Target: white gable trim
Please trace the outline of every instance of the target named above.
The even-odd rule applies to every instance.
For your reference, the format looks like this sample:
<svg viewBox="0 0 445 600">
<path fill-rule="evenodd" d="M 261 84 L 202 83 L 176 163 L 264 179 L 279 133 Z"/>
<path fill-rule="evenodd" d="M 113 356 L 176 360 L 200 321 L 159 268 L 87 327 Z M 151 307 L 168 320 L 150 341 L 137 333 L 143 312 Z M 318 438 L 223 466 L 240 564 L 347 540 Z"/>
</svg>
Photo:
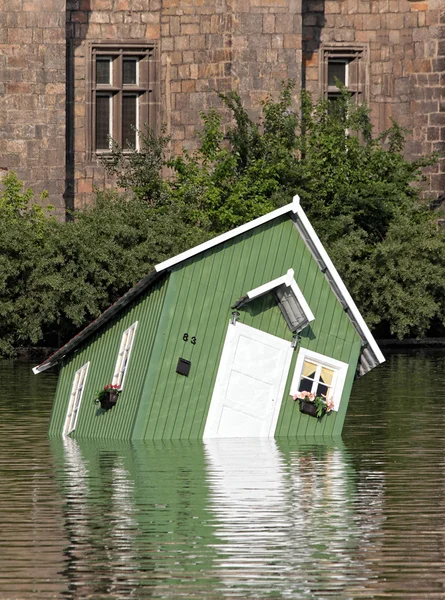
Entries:
<svg viewBox="0 0 445 600">
<path fill-rule="evenodd" d="M 304 296 L 294 278 L 294 269 L 289 269 L 285 275 L 260 286 L 246 293 L 249 299 L 253 299 L 262 295 L 272 290 L 281 285 L 284 285 L 290 287 L 298 302 L 303 310 L 308 322 L 312 322 L 315 318 Z"/>
<path fill-rule="evenodd" d="M 155 266 L 155 271 L 160 272 L 182 262 L 218 245 L 287 213 L 293 213 L 299 220 L 297 227 L 303 229 L 319 254 L 326 268 L 337 287 L 346 305 L 379 363 L 385 362 L 384 357 L 364 320 L 335 267 L 312 226 L 300 204 L 300 197 L 296 195 L 291 203 L 208 241 L 163 262 Z"/>
<path fill-rule="evenodd" d="M 359 333 L 367 342 L 378 363 L 383 363 L 385 359 L 338 273 L 301 207 L 299 196 L 295 195 L 291 203 L 204 243 L 163 262 L 155 266 L 155 272 L 159 273 L 226 241 L 253 229 L 278 217 L 290 213 L 294 216 L 295 224 L 300 234 L 305 239 L 306 243 L 310 242 L 318 254 L 323 264 L 321 268 L 325 267 L 331 278 L 331 288 L 335 283 L 342 302 L 348 309 L 356 327 L 360 329 Z M 79 334 L 63 347 L 51 357 L 32 369 L 35 375 L 58 363 L 61 357 L 60 352 L 66 346 L 70 346 L 66 352 L 70 352 L 75 347 L 70 345 L 77 337 L 82 342 L 86 337 Z M 121 301 L 130 296 L 128 293 L 102 315 L 108 314 L 112 307 L 116 313 L 117 307 L 122 305 Z M 134 289 L 144 289 L 141 282 L 153 281 L 153 277 L 149 276 L 137 284 Z M 90 324 L 82 333 L 92 329 Z M 101 322 L 99 317 L 93 324 Z"/>
<path fill-rule="evenodd" d="M 236 228 L 199 245 L 159 264 L 155 266 L 156 272 L 160 272 L 201 253 L 215 246 L 223 243 L 235 237 L 253 229 L 278 217 L 286 214 L 290 212 L 296 214 L 300 201 L 299 196 L 295 196 L 292 203 L 289 204 Z"/>
<path fill-rule="evenodd" d="M 300 224 L 317 250 L 326 268 L 339 290 L 350 312 L 363 334 L 379 363 L 385 362 L 385 358 L 370 331 L 351 296 L 330 258 L 300 205 L 298 205 L 296 213 L 300 223 L 297 224 L 297 228 L 300 228 Z"/>
<path fill-rule="evenodd" d="M 285 275 L 275 279 L 256 288 L 252 290 L 247 292 L 247 296 L 250 300 L 258 297 L 270 291 L 283 284 L 290 288 L 294 273 L 293 269 L 289 269 Z M 289 276 L 290 272 L 292 274 Z"/>
</svg>

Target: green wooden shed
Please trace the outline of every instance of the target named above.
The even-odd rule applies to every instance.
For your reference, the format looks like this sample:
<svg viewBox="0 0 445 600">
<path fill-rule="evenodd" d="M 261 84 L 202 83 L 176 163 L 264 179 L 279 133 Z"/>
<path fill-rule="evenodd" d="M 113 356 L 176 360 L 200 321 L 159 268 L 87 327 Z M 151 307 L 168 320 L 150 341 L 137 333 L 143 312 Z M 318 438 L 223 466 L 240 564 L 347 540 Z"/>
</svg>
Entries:
<svg viewBox="0 0 445 600">
<path fill-rule="evenodd" d="M 292 203 L 161 263 L 97 319 L 35 369 L 34 374 L 59 364 L 60 373 L 50 424 L 50 435 L 110 439 L 189 439 L 227 437 L 333 436 L 341 433 L 354 379 L 383 362 L 384 358 L 339 275 L 307 218 L 296 195 Z M 326 400 L 330 410 L 319 417 L 310 414 L 314 405 L 293 399 L 306 393 Z M 120 391 L 118 398 L 108 395 L 101 406 L 95 402 L 97 391 L 108 385 L 116 386 Z"/>
</svg>

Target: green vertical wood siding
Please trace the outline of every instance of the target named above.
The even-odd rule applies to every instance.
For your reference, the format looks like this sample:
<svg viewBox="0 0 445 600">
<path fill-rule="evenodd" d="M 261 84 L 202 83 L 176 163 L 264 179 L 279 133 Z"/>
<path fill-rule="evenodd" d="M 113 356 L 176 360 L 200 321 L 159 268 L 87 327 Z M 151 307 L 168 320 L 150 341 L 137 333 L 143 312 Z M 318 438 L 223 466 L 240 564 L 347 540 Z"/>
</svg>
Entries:
<svg viewBox="0 0 445 600">
<path fill-rule="evenodd" d="M 124 439 L 200 439 L 203 434 L 233 304 L 250 290 L 281 276 L 293 267 L 296 280 L 315 316 L 315 321 L 302 332 L 299 346 L 294 353 L 276 430 L 276 436 L 329 436 L 341 433 L 361 345 L 359 337 L 290 218 L 283 216 L 247 232 L 175 266 L 163 282 L 159 282 L 137 299 L 80 348 L 63 367 L 50 429 L 51 434 L 61 435 L 75 371 L 90 359 L 91 363 L 74 437 Z M 299 405 L 288 396 L 299 347 L 304 347 L 350 364 L 339 411 L 319 420 L 299 413 Z M 123 331 L 137 320 L 138 326 L 124 389 L 115 407 L 106 413 L 93 404 L 94 392 L 111 380 Z M 241 308 L 240 322 L 292 342 L 292 337 L 273 295 L 268 293 Z M 175 373 L 179 357 L 192 361 L 188 378 Z M 191 344 L 192 336 L 196 338 L 196 345 Z"/>
<path fill-rule="evenodd" d="M 286 273 L 289 268 L 294 268 L 296 280 L 316 316 L 314 323 L 303 332 L 301 345 L 336 359 L 351 363 L 339 412 L 320 421 L 299 413 L 298 406 L 288 395 L 297 353 L 294 354 L 276 432 L 276 436 L 318 435 L 334 435 L 341 432 L 352 382 L 360 350 L 359 338 L 321 271 L 289 218 L 283 217 L 246 233 L 183 263 L 173 269 L 155 344 L 156 359 L 150 364 L 133 435 L 134 439 L 196 439 L 202 437 L 233 304 L 248 291 Z M 268 294 L 242 307 L 240 320 L 245 324 L 291 341 L 292 336 L 272 294 Z M 192 361 L 189 378 L 175 373 L 179 357 Z M 196 346 L 190 343 L 191 336 L 197 337 Z M 190 340 L 182 341 L 186 332 Z"/>
<path fill-rule="evenodd" d="M 65 421 L 74 374 L 82 365 L 90 361 L 90 366 L 84 390 L 76 428 L 71 437 L 78 438 L 130 439 L 135 416 L 139 403 L 142 386 L 150 360 L 152 350 L 167 287 L 166 277 L 136 299 L 117 316 L 83 344 L 78 350 L 69 356 L 61 371 L 49 431 L 50 435 L 61 435 Z M 95 393 L 112 380 L 123 332 L 136 321 L 138 322 L 123 389 L 116 406 L 106 412 L 94 403 Z"/>
</svg>

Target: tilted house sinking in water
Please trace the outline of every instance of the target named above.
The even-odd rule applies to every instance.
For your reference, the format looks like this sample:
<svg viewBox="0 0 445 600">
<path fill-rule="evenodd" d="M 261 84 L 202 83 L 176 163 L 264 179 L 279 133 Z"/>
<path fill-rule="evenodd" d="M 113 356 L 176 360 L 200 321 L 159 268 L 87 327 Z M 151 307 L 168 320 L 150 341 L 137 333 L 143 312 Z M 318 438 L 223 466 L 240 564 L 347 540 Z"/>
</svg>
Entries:
<svg viewBox="0 0 445 600">
<path fill-rule="evenodd" d="M 157 265 L 154 270 L 84 330 L 34 370 L 38 373 L 59 363 L 60 373 L 50 425 L 50 435 L 71 435 L 77 438 L 140 439 L 193 439 L 216 437 L 278 437 L 282 436 L 337 435 L 341 433 L 354 380 L 385 360 L 381 352 L 295 196 L 292 203 Z M 334 409 L 320 419 L 301 412 L 293 397 L 301 389 L 332 398 Z M 107 411 L 94 403 L 97 391 L 108 384 L 118 385 L 122 390 L 115 405 Z"/>
</svg>

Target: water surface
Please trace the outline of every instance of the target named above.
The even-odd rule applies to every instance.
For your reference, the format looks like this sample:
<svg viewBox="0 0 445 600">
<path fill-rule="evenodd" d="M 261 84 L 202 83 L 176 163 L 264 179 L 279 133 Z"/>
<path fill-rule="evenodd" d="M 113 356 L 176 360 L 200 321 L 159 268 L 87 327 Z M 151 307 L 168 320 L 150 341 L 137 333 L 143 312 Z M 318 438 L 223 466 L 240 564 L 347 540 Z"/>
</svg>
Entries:
<svg viewBox="0 0 445 600">
<path fill-rule="evenodd" d="M 47 439 L 47 430 L 56 378 L 47 372 L 35 377 L 26 363 L 0 361 L 0 371 L 6 392 L 0 399 L 0 599 L 101 598 L 231 599 L 240 598 L 354 599 L 369 598 L 445 598 L 445 399 L 445 351 L 432 350 L 389 354 L 387 363 L 356 382 L 342 440 L 223 440 L 210 443 L 195 442 L 123 443 Z"/>
</svg>

